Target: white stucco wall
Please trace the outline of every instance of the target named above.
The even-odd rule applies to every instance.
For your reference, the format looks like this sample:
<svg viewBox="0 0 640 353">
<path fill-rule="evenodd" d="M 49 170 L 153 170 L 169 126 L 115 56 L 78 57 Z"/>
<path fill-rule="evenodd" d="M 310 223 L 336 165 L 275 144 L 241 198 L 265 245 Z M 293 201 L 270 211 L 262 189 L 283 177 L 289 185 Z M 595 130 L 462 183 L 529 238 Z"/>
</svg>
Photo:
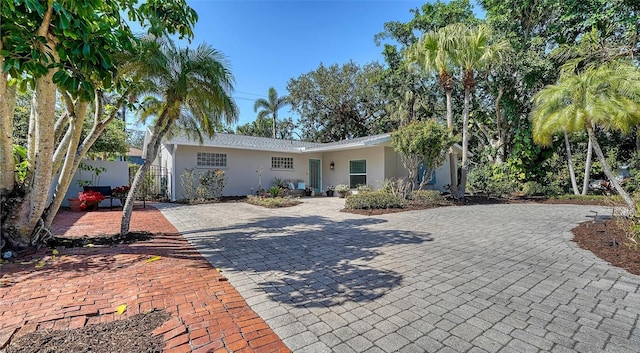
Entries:
<svg viewBox="0 0 640 353">
<path fill-rule="evenodd" d="M 107 169 L 99 175 L 99 180 L 96 186 L 109 186 L 114 187 L 126 185 L 129 185 L 128 175 L 129 173 L 128 162 L 124 161 L 102 161 L 84 160 L 82 163 L 95 167 L 103 167 Z M 74 197 L 78 197 L 78 193 L 82 191 L 82 187 L 78 184 L 78 180 L 92 180 L 92 176 L 93 172 L 89 171 L 78 170 L 73 178 L 62 205 L 64 206 L 68 206 L 67 198 Z M 101 202 L 100 206 L 102 207 L 109 206 L 109 200 Z M 114 206 L 120 206 L 120 201 L 114 198 L 113 203 Z"/>
<path fill-rule="evenodd" d="M 385 155 L 384 146 L 371 147 L 332 152 L 325 152 L 323 155 L 323 162 L 324 185 L 349 184 L 349 160 L 366 160 L 367 176 L 367 184 L 373 188 L 379 188 L 379 181 L 385 180 Z M 333 160 L 335 167 L 334 171 L 328 168 Z"/>
<path fill-rule="evenodd" d="M 218 148 L 202 146 L 178 145 L 162 145 L 156 164 L 167 168 L 170 178 L 168 185 L 172 200 L 180 200 L 184 195 L 180 178 L 185 169 L 192 168 L 203 172 L 209 169 L 217 169 L 207 167 L 200 168 L 196 166 L 198 152 L 216 153 L 225 153 L 227 157 L 227 167 L 217 168 L 223 170 L 227 177 L 227 185 L 223 191 L 223 195 L 228 196 L 245 195 L 253 193 L 258 189 L 259 179 L 257 171 L 261 165 L 263 169 L 261 183 L 263 189 L 270 187 L 276 177 L 282 179 L 302 180 L 309 185 L 309 159 L 321 159 L 321 182 L 320 189 L 324 191 L 330 185 L 349 184 L 349 160 L 367 160 L 367 184 L 376 190 L 386 178 L 406 178 L 408 174 L 402 163 L 400 156 L 388 145 L 374 146 L 337 151 L 331 151 L 311 153 L 285 153 L 226 148 Z M 449 184 L 448 159 L 436 172 L 436 184 L 427 188 L 444 191 L 444 186 Z M 276 169 L 271 169 L 271 157 L 292 157 L 294 161 L 294 169 L 290 170 Z M 332 161 L 334 165 L 334 169 L 329 168 Z"/>
<path fill-rule="evenodd" d="M 227 168 L 217 168 L 224 171 L 227 177 L 227 185 L 223 191 L 223 195 L 227 196 L 240 195 L 246 195 L 256 191 L 259 185 L 259 177 L 256 171 L 262 166 L 261 186 L 264 190 L 273 185 L 274 178 L 289 179 L 301 179 L 308 183 L 309 159 L 322 159 L 322 155 L 318 153 L 302 154 L 293 154 L 236 149 L 180 145 L 175 152 L 175 169 L 172 174 L 175 184 L 175 191 L 172 195 L 173 200 L 182 198 L 184 193 L 180 181 L 180 176 L 186 168 L 194 168 L 201 171 L 214 168 L 197 168 L 197 152 L 218 153 L 227 153 Z M 271 157 L 293 157 L 294 170 L 271 169 Z M 322 167 L 327 164 L 323 162 Z"/>
</svg>

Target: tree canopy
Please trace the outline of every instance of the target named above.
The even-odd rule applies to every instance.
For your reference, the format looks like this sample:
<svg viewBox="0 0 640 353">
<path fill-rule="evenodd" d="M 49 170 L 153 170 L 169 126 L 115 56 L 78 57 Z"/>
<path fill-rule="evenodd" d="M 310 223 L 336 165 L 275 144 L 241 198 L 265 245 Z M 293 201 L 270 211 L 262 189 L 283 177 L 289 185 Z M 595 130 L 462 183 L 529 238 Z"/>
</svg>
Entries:
<svg viewBox="0 0 640 353">
<path fill-rule="evenodd" d="M 378 126 L 377 122 L 385 113 L 385 102 L 378 80 L 383 67 L 375 62 L 361 67 L 352 62 L 343 65 L 335 64 L 327 67 L 321 64 L 317 69 L 301 76 L 290 80 L 287 86 L 292 107 L 301 117 L 299 121 L 299 127 L 302 132 L 302 138 L 310 141 L 327 142 L 359 137 L 382 132 L 387 132 L 384 126 Z"/>
<path fill-rule="evenodd" d="M 2 236 L 0 244 L 18 248 L 37 245 L 51 235 L 47 230 L 59 208 L 71 180 L 81 161 L 98 137 L 115 117 L 120 106 L 128 104 L 134 85 L 121 70 L 121 65 L 133 58 L 137 40 L 125 19 L 141 24 L 152 36 L 174 35 L 191 40 L 197 15 L 184 1 L 149 0 L 143 3 L 133 0 L 118 0 L 69 2 L 35 1 L 1 1 L 0 6 L 0 192 L 2 207 Z M 34 92 L 30 108 L 25 157 L 20 159 L 28 166 L 20 184 L 16 183 L 13 134 L 16 111 L 15 106 L 17 93 L 26 91 L 28 86 Z M 91 130 L 83 138 L 82 131 L 90 103 L 94 103 Z M 103 101 L 107 91 L 116 95 L 114 109 L 105 111 Z M 49 202 L 49 190 L 55 190 L 53 200 Z M 61 114 L 55 114 L 58 106 L 65 111 Z"/>
</svg>

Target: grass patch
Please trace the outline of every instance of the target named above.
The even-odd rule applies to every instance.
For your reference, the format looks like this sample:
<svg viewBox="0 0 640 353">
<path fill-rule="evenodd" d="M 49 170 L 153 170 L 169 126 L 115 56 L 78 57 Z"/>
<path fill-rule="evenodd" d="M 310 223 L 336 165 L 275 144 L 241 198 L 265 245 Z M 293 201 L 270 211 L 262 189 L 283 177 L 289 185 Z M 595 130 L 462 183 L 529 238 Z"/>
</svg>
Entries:
<svg viewBox="0 0 640 353">
<path fill-rule="evenodd" d="M 289 207 L 297 205 L 302 202 L 297 198 L 283 197 L 267 197 L 267 198 L 255 196 L 248 196 L 247 202 L 253 205 L 260 206 L 268 208 L 274 208 Z"/>
</svg>

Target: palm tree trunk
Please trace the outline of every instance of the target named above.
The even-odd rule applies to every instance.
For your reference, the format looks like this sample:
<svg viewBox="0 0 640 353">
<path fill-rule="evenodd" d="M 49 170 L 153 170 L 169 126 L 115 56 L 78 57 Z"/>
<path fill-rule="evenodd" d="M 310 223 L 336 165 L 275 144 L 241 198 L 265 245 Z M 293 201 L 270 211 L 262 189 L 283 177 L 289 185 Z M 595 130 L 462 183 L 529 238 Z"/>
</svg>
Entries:
<svg viewBox="0 0 640 353">
<path fill-rule="evenodd" d="M 588 191 L 589 187 L 590 176 L 590 172 L 592 164 L 592 150 L 593 152 L 592 141 L 590 137 L 588 140 L 587 154 L 585 164 L 585 170 L 584 174 L 583 183 L 582 195 L 586 195 Z"/>
<path fill-rule="evenodd" d="M 579 195 L 579 192 L 572 159 L 571 149 L 567 132 L 568 131 L 564 130 L 564 137 L 567 155 L 567 161 L 573 190 L 575 195 Z"/>
<path fill-rule="evenodd" d="M 138 170 L 135 176 L 123 207 L 120 234 L 124 236 L 129 232 L 131 219 L 135 198 L 145 177 L 157 155 L 161 141 L 164 136 L 175 120 L 170 118 L 168 112 L 169 108 L 173 103 L 168 101 L 167 106 L 155 125 L 148 144 L 144 163 Z"/>
<path fill-rule="evenodd" d="M 505 138 L 505 134 L 504 129 L 502 125 L 502 120 L 501 101 L 504 91 L 503 87 L 500 87 L 498 94 L 496 98 L 495 107 L 496 114 L 497 140 L 497 149 L 495 161 L 496 164 L 501 164 L 505 159 L 506 151 Z"/>
<path fill-rule="evenodd" d="M 468 131 L 469 119 L 470 89 L 469 85 L 465 87 L 464 100 L 463 127 L 462 132 L 462 161 L 461 176 L 458 194 L 459 198 L 464 198 L 466 187 L 467 178 L 468 170 Z"/>
<path fill-rule="evenodd" d="M 272 129 L 273 135 L 272 137 L 275 139 L 276 139 L 276 116 L 275 111 L 273 115 Z"/>
<path fill-rule="evenodd" d="M 636 207 L 635 202 L 631 198 L 627 192 L 622 188 L 620 184 L 612 173 L 607 163 L 604 155 L 596 139 L 592 126 L 588 125 L 587 130 L 590 141 L 592 139 L 593 149 L 596 154 L 603 168 L 603 171 L 618 193 L 624 200 L 627 204 L 631 213 L 631 214 L 635 213 Z"/>
<path fill-rule="evenodd" d="M 453 197 L 457 198 L 457 187 L 458 183 L 457 174 L 457 160 L 454 148 L 452 145 L 449 150 L 449 158 L 450 180 L 450 192 Z M 447 88 L 446 93 L 447 124 L 448 128 L 453 131 L 452 103 L 452 90 L 448 89 Z"/>
</svg>

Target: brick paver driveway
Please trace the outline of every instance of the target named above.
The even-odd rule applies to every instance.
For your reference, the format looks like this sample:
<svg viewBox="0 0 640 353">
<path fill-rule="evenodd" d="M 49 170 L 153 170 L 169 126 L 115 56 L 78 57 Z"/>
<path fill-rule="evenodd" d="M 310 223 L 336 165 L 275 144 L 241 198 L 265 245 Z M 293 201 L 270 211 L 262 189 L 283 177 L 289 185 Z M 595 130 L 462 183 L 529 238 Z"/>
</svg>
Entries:
<svg viewBox="0 0 640 353">
<path fill-rule="evenodd" d="M 251 306 L 295 352 L 639 352 L 640 277 L 609 265 L 571 243 L 570 230 L 598 207 L 588 206 L 523 204 L 450 207 L 377 216 L 361 216 L 338 212 L 344 201 L 336 198 L 305 199 L 303 205 L 285 209 L 266 209 L 242 203 L 193 206 L 166 205 L 161 211 L 213 265 L 220 268 Z"/>
</svg>

